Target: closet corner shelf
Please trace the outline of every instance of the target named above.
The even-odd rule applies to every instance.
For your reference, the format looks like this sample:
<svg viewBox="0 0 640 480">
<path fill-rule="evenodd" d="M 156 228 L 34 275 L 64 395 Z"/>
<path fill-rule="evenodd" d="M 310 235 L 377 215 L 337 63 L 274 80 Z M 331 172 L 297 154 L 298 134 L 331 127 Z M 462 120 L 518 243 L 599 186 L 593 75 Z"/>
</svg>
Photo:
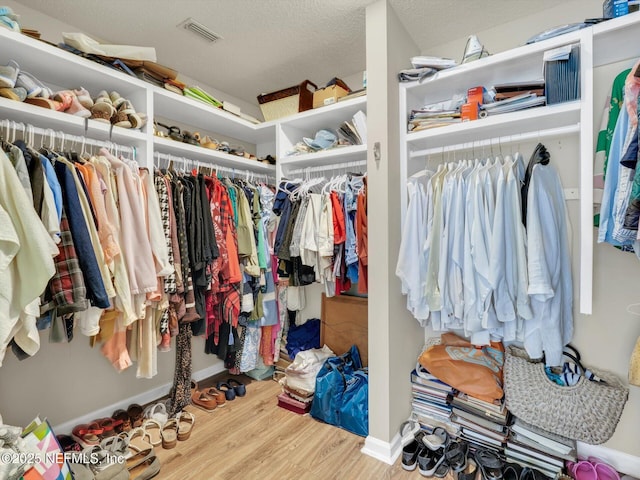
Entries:
<svg viewBox="0 0 640 480">
<path fill-rule="evenodd" d="M 366 96 L 353 98 L 353 99 L 335 103 L 331 105 L 305 111 L 288 117 L 283 118 L 277 121 L 283 128 L 292 127 L 309 131 L 316 131 L 322 128 L 337 128 L 342 121 L 349 120 L 359 110 L 366 112 Z"/>
<path fill-rule="evenodd" d="M 596 67 L 633 58 L 640 57 L 640 48 L 637 43 L 629 40 L 631 38 L 637 38 L 640 27 L 640 12 L 635 12 L 624 16 L 616 18 L 597 24 L 592 27 L 593 39 L 593 66 Z"/>
<path fill-rule="evenodd" d="M 367 145 L 351 145 L 353 146 L 339 147 L 323 151 L 287 157 L 283 157 L 279 160 L 281 167 L 294 168 L 302 168 L 316 166 L 324 166 L 336 163 L 343 163 L 362 160 L 366 160 L 367 156 Z"/>
<path fill-rule="evenodd" d="M 544 130 L 562 127 L 579 123 L 581 104 L 580 100 L 553 105 L 533 108 L 509 113 L 501 114 L 469 122 L 464 122 L 442 127 L 407 133 L 406 140 L 410 150 L 417 150 L 427 148 L 442 147 L 453 144 L 480 141 L 495 136 L 502 137 L 541 130 L 541 124 Z"/>
<path fill-rule="evenodd" d="M 483 85 L 488 86 L 508 80 L 512 82 L 516 79 L 531 80 L 542 76 L 542 57 L 545 51 L 561 46 L 579 42 L 582 34 L 580 30 L 531 44 L 523 45 L 512 49 L 496 53 L 486 57 L 448 69 L 443 70 L 421 82 L 400 83 L 400 87 L 405 89 L 407 94 L 413 98 L 420 98 L 434 91 L 441 92 L 464 87 L 464 92 L 475 85 Z M 438 98 L 433 101 L 443 100 Z"/>
<path fill-rule="evenodd" d="M 61 131 L 66 134 L 89 137 L 100 140 L 129 144 L 129 143 L 142 144 L 146 142 L 147 135 L 139 130 L 116 127 L 111 128 L 112 125 L 89 119 L 85 125 L 85 119 L 69 114 L 3 98 L 0 98 L 0 117 L 4 119 L 55 131 Z"/>
<path fill-rule="evenodd" d="M 257 144 L 272 141 L 275 137 L 275 123 L 264 127 L 252 123 L 223 110 L 187 97 L 181 96 L 169 91 L 154 86 L 150 86 L 153 92 L 154 100 L 154 115 L 215 134 L 225 135 L 240 140 Z"/>
<path fill-rule="evenodd" d="M 270 174 L 275 172 L 275 166 L 262 163 L 261 162 L 202 147 L 179 142 L 164 138 L 154 137 L 154 152 L 166 154 L 180 158 L 185 158 L 214 165 L 235 168 L 257 172 L 262 172 Z"/>
</svg>

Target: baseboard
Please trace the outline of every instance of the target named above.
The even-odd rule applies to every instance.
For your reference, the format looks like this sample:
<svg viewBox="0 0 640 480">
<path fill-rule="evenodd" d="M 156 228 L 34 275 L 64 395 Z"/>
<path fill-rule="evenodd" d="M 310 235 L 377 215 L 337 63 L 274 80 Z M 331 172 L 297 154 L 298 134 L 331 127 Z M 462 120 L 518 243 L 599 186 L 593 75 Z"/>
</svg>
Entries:
<svg viewBox="0 0 640 480">
<path fill-rule="evenodd" d="M 378 439 L 371 436 L 367 436 L 361 452 L 365 454 L 390 465 L 394 464 L 402 450 L 400 433 L 396 433 L 391 442 L 386 442 Z"/>
<path fill-rule="evenodd" d="M 590 456 L 596 457 L 600 459 L 613 467 L 619 472 L 638 477 L 640 473 L 640 457 L 599 445 L 592 445 L 578 442 L 578 455 L 582 458 L 587 458 Z"/>
<path fill-rule="evenodd" d="M 171 388 L 173 383 L 169 382 L 128 398 L 122 400 L 112 405 L 94 411 L 82 416 L 66 422 L 53 426 L 53 431 L 57 433 L 63 434 L 71 432 L 76 425 L 88 423 L 98 418 L 110 417 L 115 410 L 120 409 L 125 409 L 133 403 L 144 405 L 152 402 L 167 395 Z M 216 364 L 193 373 L 192 378 L 197 381 L 200 381 L 220 373 L 226 370 L 222 361 Z"/>
</svg>

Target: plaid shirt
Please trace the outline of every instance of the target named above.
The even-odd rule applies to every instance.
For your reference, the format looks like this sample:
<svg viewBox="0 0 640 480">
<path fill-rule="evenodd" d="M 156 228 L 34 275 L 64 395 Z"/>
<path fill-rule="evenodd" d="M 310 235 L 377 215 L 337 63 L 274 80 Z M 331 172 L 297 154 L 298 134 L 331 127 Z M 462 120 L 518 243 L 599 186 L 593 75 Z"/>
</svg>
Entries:
<svg viewBox="0 0 640 480">
<path fill-rule="evenodd" d="M 60 226 L 60 234 L 59 253 L 54 259 L 56 271 L 55 275 L 50 279 L 44 298 L 44 302 L 41 306 L 41 315 L 53 310 L 56 317 L 71 313 L 86 310 L 89 306 L 86 294 L 86 288 L 82 271 L 80 267 L 65 211 L 63 208 Z"/>
</svg>

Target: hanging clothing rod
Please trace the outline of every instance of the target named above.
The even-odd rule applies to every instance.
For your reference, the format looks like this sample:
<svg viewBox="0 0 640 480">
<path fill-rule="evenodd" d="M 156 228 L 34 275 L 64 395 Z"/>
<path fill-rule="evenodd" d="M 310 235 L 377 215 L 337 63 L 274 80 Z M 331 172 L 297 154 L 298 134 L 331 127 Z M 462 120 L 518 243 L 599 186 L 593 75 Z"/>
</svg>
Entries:
<svg viewBox="0 0 640 480">
<path fill-rule="evenodd" d="M 75 143 L 85 144 L 98 147 L 103 147 L 109 149 L 115 148 L 119 150 L 122 149 L 131 152 L 135 159 L 137 151 L 135 147 L 117 144 L 113 142 L 96 140 L 88 137 L 66 134 L 61 131 L 56 131 L 52 129 L 46 129 L 23 123 L 5 119 L 0 120 L 0 130 L 6 129 L 7 138 L 10 133 L 15 140 L 16 131 L 22 131 L 25 136 L 38 135 L 45 139 L 49 136 L 50 144 L 53 144 L 56 140 L 60 140 L 62 146 L 69 141 Z M 32 137 L 29 141 L 33 143 Z"/>
<path fill-rule="evenodd" d="M 232 176 L 243 175 L 248 179 L 253 178 L 262 179 L 260 178 L 270 179 L 275 181 L 275 174 L 270 172 L 264 172 L 254 171 L 247 169 L 242 169 L 233 167 L 221 166 L 209 162 L 205 162 L 167 154 L 156 152 L 153 157 L 159 162 L 162 159 L 172 162 L 177 162 L 181 163 L 186 167 L 201 167 L 210 168 L 218 172 L 230 173 Z"/>
<path fill-rule="evenodd" d="M 346 169 L 356 167 L 367 166 L 367 160 L 359 160 L 361 161 L 346 162 L 338 164 L 333 164 L 320 166 L 301 168 L 287 171 L 287 175 L 294 175 L 311 173 L 315 172 L 319 172 L 332 171 Z"/>
<path fill-rule="evenodd" d="M 426 155 L 439 154 L 456 151 L 477 149 L 488 146 L 492 147 L 530 140 L 561 136 L 573 133 L 579 132 L 581 124 L 577 124 L 549 129 L 537 130 L 536 131 L 491 138 L 482 140 L 456 144 L 413 151 L 409 153 L 410 158 L 414 158 Z"/>
</svg>

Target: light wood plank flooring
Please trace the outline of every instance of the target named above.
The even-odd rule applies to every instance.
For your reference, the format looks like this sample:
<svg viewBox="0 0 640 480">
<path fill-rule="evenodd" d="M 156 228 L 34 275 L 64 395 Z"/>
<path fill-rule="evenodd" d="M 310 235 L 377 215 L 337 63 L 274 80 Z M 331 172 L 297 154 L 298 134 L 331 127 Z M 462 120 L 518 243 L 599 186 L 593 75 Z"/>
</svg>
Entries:
<svg viewBox="0 0 640 480">
<path fill-rule="evenodd" d="M 162 465 L 160 473 L 156 478 L 162 480 L 206 479 L 279 480 L 331 480 L 421 479 L 419 471 L 407 472 L 402 469 L 399 460 L 392 467 L 360 453 L 365 439 L 338 428 L 316 421 L 308 415 L 301 416 L 277 406 L 276 398 L 280 391 L 280 386 L 272 380 L 248 383 L 246 397 L 239 397 L 210 413 L 192 406 L 186 408 L 196 416 L 196 422 L 191 436 L 187 441 L 179 442 L 175 449 L 165 450 L 160 447 L 155 449 Z M 247 384 L 251 379 L 240 377 Z M 202 382 L 207 385 L 213 382 Z"/>
</svg>

